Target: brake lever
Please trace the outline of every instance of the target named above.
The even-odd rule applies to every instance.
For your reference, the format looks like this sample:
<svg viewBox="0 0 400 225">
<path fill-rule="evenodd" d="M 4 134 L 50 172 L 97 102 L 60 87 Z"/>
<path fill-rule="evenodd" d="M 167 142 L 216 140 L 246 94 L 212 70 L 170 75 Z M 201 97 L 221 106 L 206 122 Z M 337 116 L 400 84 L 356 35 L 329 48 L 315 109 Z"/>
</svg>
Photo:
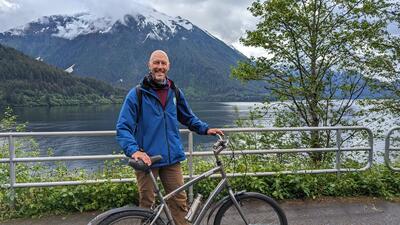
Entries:
<svg viewBox="0 0 400 225">
<path fill-rule="evenodd" d="M 224 148 L 226 148 L 228 144 L 228 139 L 226 139 L 224 140 L 222 136 L 220 134 L 216 134 L 216 137 L 217 135 L 219 139 L 213 146 L 213 148 L 216 149 L 221 146 Z"/>
</svg>

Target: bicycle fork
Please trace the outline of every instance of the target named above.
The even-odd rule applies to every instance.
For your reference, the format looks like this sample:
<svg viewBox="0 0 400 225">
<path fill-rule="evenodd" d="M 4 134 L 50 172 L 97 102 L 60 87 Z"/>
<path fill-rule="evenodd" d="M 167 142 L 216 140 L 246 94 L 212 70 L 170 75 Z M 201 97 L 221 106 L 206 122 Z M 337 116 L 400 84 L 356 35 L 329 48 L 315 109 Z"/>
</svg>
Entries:
<svg viewBox="0 0 400 225">
<path fill-rule="evenodd" d="M 226 187 L 228 190 L 229 195 L 231 199 L 243 220 L 245 224 L 245 225 L 249 225 L 248 221 L 247 221 L 241 208 L 238 202 L 235 197 L 234 193 L 227 179 L 227 176 L 224 170 L 221 162 L 219 159 L 217 153 L 215 156 L 217 161 L 217 165 L 221 167 L 221 175 L 224 181 L 225 180 L 226 180 L 226 184 L 225 182 Z"/>
<path fill-rule="evenodd" d="M 249 225 L 248 221 L 247 221 L 241 208 L 238 201 L 237 201 L 233 192 L 231 188 L 229 186 L 228 189 L 229 195 L 234 204 L 234 205 L 238 211 L 243 220 L 246 225 Z"/>
</svg>

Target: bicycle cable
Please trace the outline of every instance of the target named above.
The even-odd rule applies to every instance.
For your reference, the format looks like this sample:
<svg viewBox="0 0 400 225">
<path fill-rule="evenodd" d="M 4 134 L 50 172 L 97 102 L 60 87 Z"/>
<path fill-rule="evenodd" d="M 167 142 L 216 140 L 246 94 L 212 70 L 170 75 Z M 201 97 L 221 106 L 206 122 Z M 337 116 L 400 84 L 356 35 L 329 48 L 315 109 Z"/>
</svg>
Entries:
<svg viewBox="0 0 400 225">
<path fill-rule="evenodd" d="M 233 162 L 233 168 L 232 177 L 235 177 L 235 172 L 236 168 L 234 167 L 236 167 L 235 162 L 235 153 L 233 145 L 234 146 L 231 142 L 228 142 L 229 147 L 231 150 L 232 154 L 229 163 L 228 161 L 228 165 L 231 165 Z"/>
<path fill-rule="evenodd" d="M 235 177 L 236 165 L 236 157 L 235 150 L 236 150 L 232 142 L 228 142 L 229 148 L 230 148 L 232 152 L 232 156 L 231 159 L 228 163 L 229 165 L 233 164 L 233 171 L 232 176 Z M 246 153 L 245 155 L 242 149 L 240 149 L 241 154 L 244 161 L 245 167 L 244 176 L 243 174 L 244 180 L 245 180 L 247 176 L 248 169 L 247 158 Z M 241 158 L 237 159 L 240 160 L 240 159 Z M 240 163 L 239 164 L 240 166 Z M 239 172 L 240 174 L 240 171 Z"/>
</svg>

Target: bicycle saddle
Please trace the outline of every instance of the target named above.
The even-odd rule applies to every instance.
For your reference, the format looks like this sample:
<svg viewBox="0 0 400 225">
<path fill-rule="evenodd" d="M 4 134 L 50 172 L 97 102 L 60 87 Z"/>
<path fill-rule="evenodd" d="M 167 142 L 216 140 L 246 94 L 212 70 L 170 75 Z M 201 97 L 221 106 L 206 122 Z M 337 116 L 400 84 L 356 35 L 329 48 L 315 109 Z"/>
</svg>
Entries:
<svg viewBox="0 0 400 225">
<path fill-rule="evenodd" d="M 137 170 L 144 171 L 146 171 L 150 169 L 150 166 L 146 165 L 142 160 L 136 160 L 131 158 L 130 160 L 129 158 L 128 165 L 130 166 Z M 152 164 L 153 164 L 163 159 L 161 155 L 155 155 L 150 157 Z"/>
</svg>

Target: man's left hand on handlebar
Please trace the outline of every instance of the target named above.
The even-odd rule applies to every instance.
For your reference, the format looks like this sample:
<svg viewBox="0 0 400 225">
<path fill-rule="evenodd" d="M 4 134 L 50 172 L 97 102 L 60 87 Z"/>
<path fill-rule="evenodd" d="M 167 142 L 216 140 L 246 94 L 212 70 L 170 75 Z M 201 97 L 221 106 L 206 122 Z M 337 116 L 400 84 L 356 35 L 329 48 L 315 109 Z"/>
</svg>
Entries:
<svg viewBox="0 0 400 225">
<path fill-rule="evenodd" d="M 223 136 L 224 135 L 223 131 L 217 128 L 210 128 L 212 129 L 208 129 L 207 134 L 208 135 L 216 135 L 218 134 Z"/>
</svg>

